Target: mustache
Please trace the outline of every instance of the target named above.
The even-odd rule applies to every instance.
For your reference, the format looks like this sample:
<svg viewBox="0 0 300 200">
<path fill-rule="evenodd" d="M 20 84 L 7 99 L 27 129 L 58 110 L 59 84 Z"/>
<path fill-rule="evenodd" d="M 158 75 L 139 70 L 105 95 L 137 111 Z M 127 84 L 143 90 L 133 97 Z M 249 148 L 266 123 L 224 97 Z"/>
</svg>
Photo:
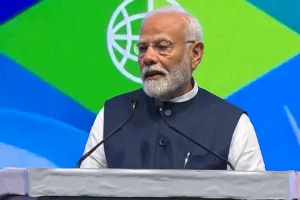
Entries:
<svg viewBox="0 0 300 200">
<path fill-rule="evenodd" d="M 156 65 L 153 65 L 149 67 L 144 67 L 142 71 L 142 79 L 144 80 L 149 73 L 154 73 L 152 72 L 159 73 L 165 75 L 165 76 L 169 74 L 169 72 L 161 67 L 160 67 Z"/>
</svg>

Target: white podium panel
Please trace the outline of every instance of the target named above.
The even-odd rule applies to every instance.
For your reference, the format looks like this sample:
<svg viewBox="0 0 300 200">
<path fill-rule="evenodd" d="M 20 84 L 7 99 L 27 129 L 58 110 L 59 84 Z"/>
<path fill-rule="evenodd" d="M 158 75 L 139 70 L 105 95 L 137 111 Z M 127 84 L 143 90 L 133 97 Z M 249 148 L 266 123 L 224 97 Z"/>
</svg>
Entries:
<svg viewBox="0 0 300 200">
<path fill-rule="evenodd" d="M 130 197 L 130 199 L 157 198 L 169 198 L 184 199 L 186 198 L 205 199 L 295 199 L 299 198 L 299 173 L 291 171 L 283 172 L 253 172 L 231 171 L 208 171 L 186 170 L 134 170 L 112 169 L 11 169 L 0 169 L 0 197 L 9 196 L 13 195 L 33 198 L 48 197 L 54 198 L 82 197 L 103 198 L 103 197 L 116 199 Z"/>
</svg>

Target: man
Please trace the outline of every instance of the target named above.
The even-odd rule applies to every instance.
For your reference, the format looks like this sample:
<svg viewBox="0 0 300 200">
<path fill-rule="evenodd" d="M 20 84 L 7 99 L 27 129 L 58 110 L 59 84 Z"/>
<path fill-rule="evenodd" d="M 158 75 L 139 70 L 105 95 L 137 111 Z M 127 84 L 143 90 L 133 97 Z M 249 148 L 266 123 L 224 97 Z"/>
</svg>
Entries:
<svg viewBox="0 0 300 200">
<path fill-rule="evenodd" d="M 139 66 L 143 83 L 143 89 L 138 90 L 140 97 L 139 103 L 132 118 L 121 130 L 102 145 L 82 163 L 81 168 L 104 168 L 175 169 L 230 169 L 226 162 L 191 142 L 168 127 L 159 115 L 155 107 L 154 98 L 163 101 L 165 118 L 168 123 L 232 163 L 236 170 L 265 170 L 263 159 L 254 129 L 248 117 L 244 111 L 203 89 L 198 86 L 192 75 L 203 57 L 204 49 L 201 26 L 194 17 L 179 8 L 171 6 L 154 10 L 145 17 L 140 32 L 140 39 L 137 45 Z M 133 93 L 129 92 L 113 98 L 105 102 L 105 106 L 100 111 L 95 121 L 85 148 L 85 153 L 93 147 L 127 118 L 132 112 L 131 102 Z"/>
</svg>

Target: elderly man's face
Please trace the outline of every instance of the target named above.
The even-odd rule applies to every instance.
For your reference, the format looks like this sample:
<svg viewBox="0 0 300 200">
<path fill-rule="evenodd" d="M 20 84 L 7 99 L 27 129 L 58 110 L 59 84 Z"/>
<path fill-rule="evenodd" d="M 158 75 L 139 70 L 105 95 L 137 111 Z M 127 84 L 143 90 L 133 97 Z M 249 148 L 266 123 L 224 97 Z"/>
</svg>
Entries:
<svg viewBox="0 0 300 200">
<path fill-rule="evenodd" d="M 186 25 L 181 15 L 170 13 L 159 13 L 147 19 L 142 27 L 140 35 L 140 40 L 138 44 L 139 50 L 139 55 L 138 60 L 142 78 L 144 85 L 144 91 L 150 96 L 157 98 L 172 96 L 171 92 L 174 92 L 191 80 L 192 70 L 194 67 L 189 52 L 190 47 L 186 47 L 186 40 L 185 29 Z"/>
</svg>

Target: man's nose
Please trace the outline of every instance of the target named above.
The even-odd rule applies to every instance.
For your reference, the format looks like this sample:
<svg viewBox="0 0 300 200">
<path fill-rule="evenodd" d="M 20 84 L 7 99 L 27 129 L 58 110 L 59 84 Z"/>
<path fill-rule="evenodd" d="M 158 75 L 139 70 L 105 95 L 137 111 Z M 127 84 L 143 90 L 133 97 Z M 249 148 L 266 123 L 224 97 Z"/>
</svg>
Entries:
<svg viewBox="0 0 300 200">
<path fill-rule="evenodd" d="M 143 59 L 143 63 L 145 66 L 149 66 L 157 64 L 158 62 L 157 54 L 152 46 L 149 46 L 147 49 L 146 53 L 144 55 Z"/>
</svg>

